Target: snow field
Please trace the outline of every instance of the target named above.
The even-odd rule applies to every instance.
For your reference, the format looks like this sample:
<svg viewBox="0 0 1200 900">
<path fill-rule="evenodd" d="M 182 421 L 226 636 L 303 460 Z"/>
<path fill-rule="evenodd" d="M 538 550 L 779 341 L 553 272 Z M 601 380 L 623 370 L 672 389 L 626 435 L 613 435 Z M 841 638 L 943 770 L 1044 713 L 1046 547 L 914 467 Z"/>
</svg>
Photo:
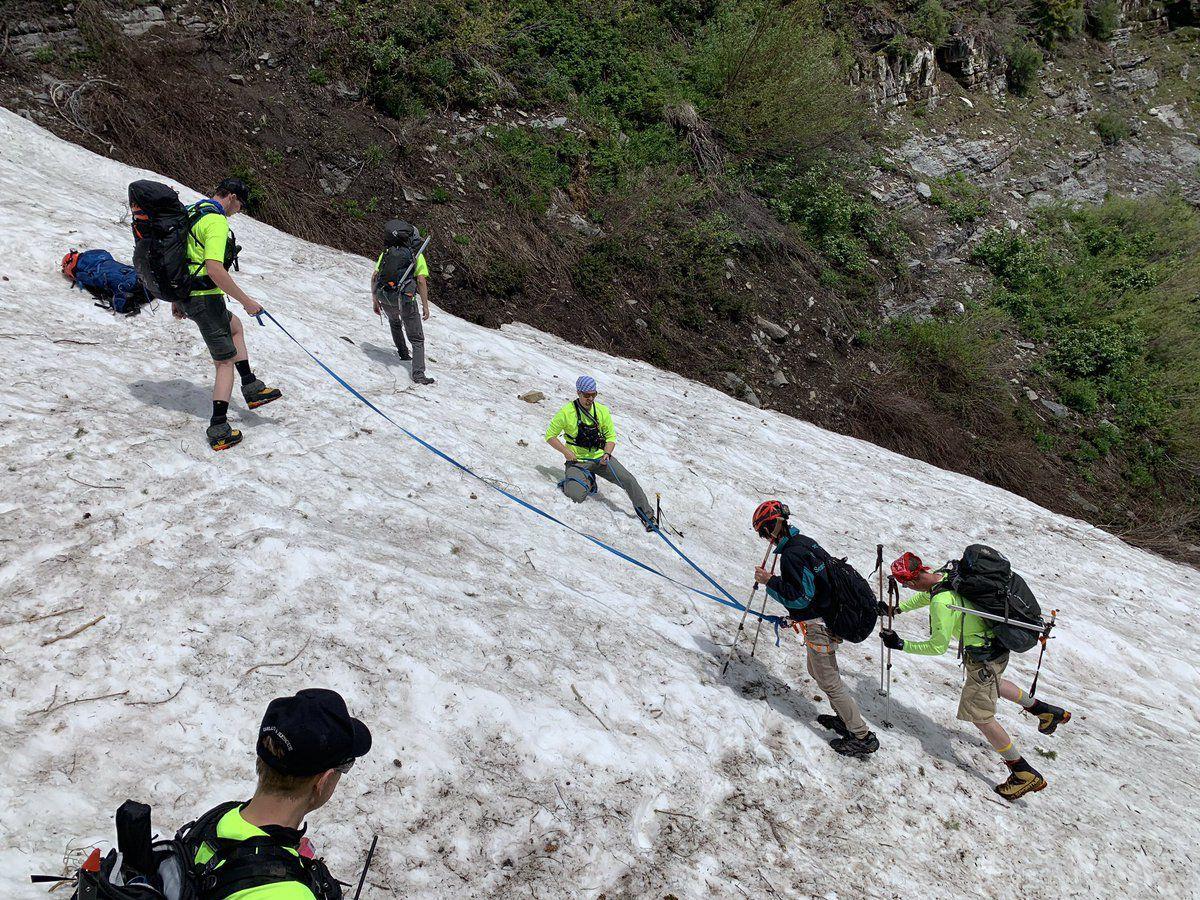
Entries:
<svg viewBox="0 0 1200 900">
<path fill-rule="evenodd" d="M 952 653 L 935 660 L 893 653 L 892 727 L 869 762 L 838 758 L 813 717 L 829 708 L 805 673 L 803 648 L 791 635 L 718 672 L 739 615 L 650 576 L 510 503 L 418 446 L 352 399 L 278 331 L 245 321 L 254 371 L 284 391 L 284 400 L 250 413 L 235 395 L 230 418 L 246 435 L 241 447 L 215 455 L 204 445 L 212 367 L 194 325 L 159 312 L 118 320 L 69 287 L 56 268 L 67 248 L 105 247 L 127 261 L 132 239 L 121 217 L 127 182 L 150 174 L 92 155 L 0 109 L 0 366 L 0 593 L 0 746 L 0 896 L 42 897 L 26 878 L 112 836 L 111 812 L 128 796 L 153 804 L 157 830 L 170 831 L 219 801 L 250 795 L 256 725 L 269 698 L 307 686 L 335 687 L 374 731 L 375 747 L 310 822 L 310 836 L 343 881 L 356 874 L 373 832 L 381 837 L 365 895 L 429 897 L 959 897 L 1193 896 L 1198 874 L 1197 636 L 1193 625 L 1200 575 L 997 489 L 740 402 L 649 366 L 577 348 L 523 325 L 488 331 L 437 310 L 426 331 L 434 387 L 413 390 L 368 302 L 369 260 L 308 244 L 241 216 L 232 222 L 244 251 L 239 282 L 315 353 L 404 425 L 530 501 L 692 585 L 702 581 L 633 518 L 623 493 L 601 482 L 601 498 L 575 507 L 553 489 L 562 465 L 540 435 L 580 372 L 595 374 L 618 425 L 618 455 L 685 534 L 680 546 L 742 600 L 764 548 L 747 526 L 758 500 L 780 495 L 801 528 L 866 573 L 878 542 L 940 561 L 977 539 L 1004 549 L 1047 607 L 1063 610 L 1038 693 L 1071 708 L 1076 718 L 1049 739 L 1006 703 L 998 716 L 1051 785 L 1011 807 L 990 792 L 1003 767 L 975 729 L 954 719 L 961 676 Z M 841 648 L 841 668 L 874 728 L 882 720 L 876 640 Z M 1014 659 L 1007 674 L 1027 686 L 1037 655 Z M 924 615 L 900 616 L 901 635 L 925 636 Z M 534 406 L 516 398 L 530 388 L 550 398 Z"/>
</svg>

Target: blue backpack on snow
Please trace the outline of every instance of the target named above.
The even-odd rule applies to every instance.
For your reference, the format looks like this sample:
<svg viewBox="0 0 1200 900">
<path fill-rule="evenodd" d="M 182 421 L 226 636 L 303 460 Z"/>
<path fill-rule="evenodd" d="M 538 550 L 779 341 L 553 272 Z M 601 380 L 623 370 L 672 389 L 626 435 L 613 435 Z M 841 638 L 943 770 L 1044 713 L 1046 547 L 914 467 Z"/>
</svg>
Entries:
<svg viewBox="0 0 1200 900">
<path fill-rule="evenodd" d="M 72 250 L 64 257 L 62 265 L 63 274 L 72 280 L 72 285 L 86 290 L 97 300 L 95 305 L 125 315 L 138 314 L 141 306 L 150 301 L 133 267 L 116 261 L 108 251 L 98 249 L 81 252 Z"/>
</svg>

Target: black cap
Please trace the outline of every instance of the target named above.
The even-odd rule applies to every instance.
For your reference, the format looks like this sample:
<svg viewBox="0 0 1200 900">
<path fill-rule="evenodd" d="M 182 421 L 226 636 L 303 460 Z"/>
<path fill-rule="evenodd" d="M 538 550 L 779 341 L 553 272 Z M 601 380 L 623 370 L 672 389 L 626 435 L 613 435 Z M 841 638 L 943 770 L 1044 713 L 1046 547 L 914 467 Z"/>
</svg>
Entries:
<svg viewBox="0 0 1200 900">
<path fill-rule="evenodd" d="M 248 204 L 249 200 L 250 192 L 248 187 L 242 179 L 230 177 L 221 181 L 215 192 L 217 194 L 223 194 L 236 196 L 243 205 Z"/>
<path fill-rule="evenodd" d="M 370 731 L 364 723 L 350 716 L 344 700 L 336 691 L 315 688 L 302 690 L 292 697 L 276 698 L 270 702 L 262 720 L 256 750 L 259 757 L 273 769 L 288 775 L 301 776 L 315 775 L 344 764 L 369 752 L 372 742 Z"/>
</svg>

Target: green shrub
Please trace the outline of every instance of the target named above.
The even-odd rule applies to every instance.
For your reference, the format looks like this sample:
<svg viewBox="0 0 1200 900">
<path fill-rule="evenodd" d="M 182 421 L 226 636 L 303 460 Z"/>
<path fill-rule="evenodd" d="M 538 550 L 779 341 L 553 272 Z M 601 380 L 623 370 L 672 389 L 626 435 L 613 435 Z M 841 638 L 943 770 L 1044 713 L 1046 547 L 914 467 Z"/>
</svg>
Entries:
<svg viewBox="0 0 1200 900">
<path fill-rule="evenodd" d="M 1098 0 L 1087 9 L 1087 20 L 1088 30 L 1097 40 L 1106 41 L 1112 39 L 1120 22 L 1120 7 L 1117 0 Z"/>
<path fill-rule="evenodd" d="M 931 185 L 930 202 L 944 209 L 953 223 L 961 225 L 970 223 L 986 215 L 990 208 L 990 203 L 984 190 L 968 181 L 962 173 L 955 173 L 944 178 L 935 180 Z"/>
<path fill-rule="evenodd" d="M 1008 79 L 1010 91 L 1019 96 L 1027 96 L 1032 90 L 1036 84 L 1043 59 L 1041 51 L 1035 44 L 1025 42 L 1015 46 L 1010 50 L 1008 62 Z"/>
<path fill-rule="evenodd" d="M 759 173 L 754 185 L 783 221 L 796 225 L 804 238 L 831 263 L 846 272 L 859 273 L 867 268 L 869 251 L 894 256 L 899 237 L 895 229 L 886 223 L 874 203 L 851 190 L 845 174 L 826 159 L 804 168 L 793 160 L 772 166 Z"/>
<path fill-rule="evenodd" d="M 925 0 L 917 9 L 913 17 L 913 26 L 912 33 L 917 37 L 924 39 L 935 47 L 943 46 L 949 40 L 952 17 L 939 0 Z"/>
<path fill-rule="evenodd" d="M 329 84 L 330 79 L 328 75 L 322 68 L 316 67 L 311 67 L 307 74 L 307 79 L 309 83 L 316 85 L 323 86 Z"/>
<path fill-rule="evenodd" d="M 284 161 L 284 155 L 279 151 L 273 148 L 269 148 L 264 151 L 264 158 L 269 165 L 276 168 L 282 165 Z"/>
<path fill-rule="evenodd" d="M 981 396 L 998 396 L 1004 393 L 1003 369 L 1005 362 L 1004 333 L 1008 323 L 1003 315 L 992 309 L 978 308 L 952 318 L 901 318 L 888 325 L 873 342 L 911 370 L 932 379 L 944 405 L 962 411 L 974 405 Z"/>
<path fill-rule="evenodd" d="M 1046 45 L 1052 47 L 1058 42 L 1072 39 L 1082 33 L 1085 22 L 1085 13 L 1083 0 L 1035 0 L 1034 7 L 1039 36 Z"/>
<path fill-rule="evenodd" d="M 1125 119 L 1112 112 L 1104 112 L 1096 117 L 1094 124 L 1103 144 L 1107 146 L 1113 146 L 1129 136 L 1130 132 L 1129 126 Z"/>
<path fill-rule="evenodd" d="M 33 61 L 40 65 L 48 65 L 54 62 L 58 57 L 57 53 L 51 46 L 42 46 L 35 51 L 32 56 Z"/>
<path fill-rule="evenodd" d="M 716 98 L 704 104 L 704 111 L 735 151 L 756 154 L 801 155 L 828 144 L 835 137 L 860 131 L 865 124 L 849 87 L 835 36 L 823 26 L 821 5 L 815 0 L 797 0 L 788 4 L 763 3 L 725 4 L 710 24 L 693 58 L 693 79 L 698 96 Z"/>
</svg>

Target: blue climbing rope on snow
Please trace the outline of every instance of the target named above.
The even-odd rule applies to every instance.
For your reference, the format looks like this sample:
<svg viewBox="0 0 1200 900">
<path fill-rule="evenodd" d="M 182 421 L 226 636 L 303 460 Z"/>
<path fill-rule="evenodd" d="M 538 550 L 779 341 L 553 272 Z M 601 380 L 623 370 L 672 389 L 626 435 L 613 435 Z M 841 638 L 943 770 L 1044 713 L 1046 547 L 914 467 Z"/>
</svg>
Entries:
<svg viewBox="0 0 1200 900">
<path fill-rule="evenodd" d="M 520 506 L 582 537 L 595 545 L 635 566 L 684 590 L 715 602 L 750 614 L 775 626 L 777 639 L 782 618 L 748 610 L 696 564 L 689 559 L 664 536 L 658 532 L 672 549 L 725 596 L 720 597 L 684 583 L 619 549 L 559 519 L 545 510 L 492 483 L 466 465 L 398 423 L 321 360 L 283 326 L 281 322 L 264 307 L 255 317 L 261 325 L 265 327 L 262 317 L 268 318 L 286 336 L 345 390 L 379 416 L 433 454 Z"/>
</svg>

